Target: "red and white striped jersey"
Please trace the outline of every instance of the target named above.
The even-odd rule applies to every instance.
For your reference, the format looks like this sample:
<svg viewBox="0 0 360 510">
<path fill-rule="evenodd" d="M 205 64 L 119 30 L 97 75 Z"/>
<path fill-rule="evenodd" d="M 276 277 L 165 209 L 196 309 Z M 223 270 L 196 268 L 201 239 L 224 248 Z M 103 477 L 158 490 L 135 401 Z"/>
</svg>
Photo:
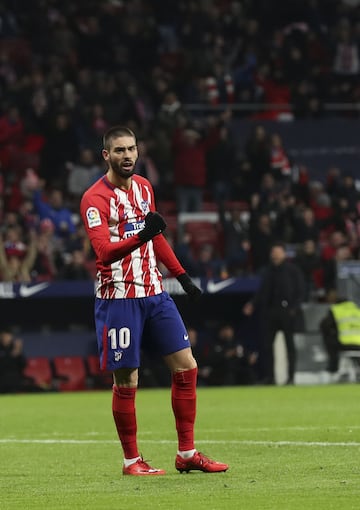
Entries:
<svg viewBox="0 0 360 510">
<path fill-rule="evenodd" d="M 125 190 L 114 186 L 109 181 L 105 174 L 85 192 L 81 200 L 80 211 L 83 222 L 96 256 L 97 277 L 98 281 L 96 296 L 105 299 L 137 298 L 155 295 L 163 291 L 161 274 L 157 267 L 157 260 L 161 261 L 175 277 L 185 272 L 167 241 L 161 234 L 154 237 L 152 241 L 143 244 L 137 233 L 145 227 L 145 215 L 150 211 L 155 211 L 155 203 L 153 190 L 149 181 L 138 175 L 133 175 L 130 190 Z"/>
</svg>

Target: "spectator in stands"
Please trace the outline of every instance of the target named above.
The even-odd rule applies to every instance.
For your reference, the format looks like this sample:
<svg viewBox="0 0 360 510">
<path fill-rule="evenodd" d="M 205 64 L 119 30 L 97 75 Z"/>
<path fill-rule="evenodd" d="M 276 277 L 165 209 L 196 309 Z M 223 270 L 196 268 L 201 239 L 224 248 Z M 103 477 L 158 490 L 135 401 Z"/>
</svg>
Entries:
<svg viewBox="0 0 360 510">
<path fill-rule="evenodd" d="M 360 53 L 358 40 L 358 36 L 353 28 L 352 23 L 347 17 L 341 17 L 337 22 L 335 34 L 336 39 L 335 46 L 335 50 L 333 60 L 333 71 L 335 79 L 335 83 L 332 89 L 333 93 L 333 100 L 342 103 L 347 102 L 345 99 L 351 97 L 358 81 L 360 69 Z"/>
<path fill-rule="evenodd" d="M 9 162 L 11 155 L 11 151 L 22 145 L 24 136 L 24 123 L 19 109 L 14 103 L 13 105 L 9 105 L 5 112 L 0 117 L 0 154 L 2 161 Z"/>
<path fill-rule="evenodd" d="M 191 233 L 182 231 L 178 231 L 177 239 L 174 245 L 174 239 L 172 239 L 172 245 L 179 260 L 183 266 L 187 268 L 189 274 L 195 274 L 195 268 L 194 270 L 195 260 L 195 254 L 193 253 L 192 244 L 193 239 Z"/>
<path fill-rule="evenodd" d="M 250 269 L 250 250 L 251 246 L 249 240 L 248 223 L 244 218 L 245 214 L 235 202 L 228 211 L 220 207 L 220 218 L 223 230 L 224 240 L 224 259 L 228 273 L 232 276 L 239 276 Z"/>
<path fill-rule="evenodd" d="M 149 180 L 152 185 L 154 189 L 156 197 L 160 188 L 160 175 L 156 165 L 152 157 L 149 155 L 147 141 L 145 140 L 138 140 L 138 150 L 139 156 L 136 165 L 137 173 L 142 176 Z"/>
<path fill-rule="evenodd" d="M 305 284 L 304 297 L 304 301 L 314 300 L 316 291 L 323 288 L 323 269 L 319 252 L 317 245 L 313 239 L 306 239 L 299 247 L 295 257 L 294 262 L 301 270 L 303 274 Z"/>
<path fill-rule="evenodd" d="M 26 390 L 28 381 L 23 374 L 26 364 L 26 359 L 23 353 L 23 344 L 21 339 L 14 336 L 12 332 L 5 328 L 0 331 L 0 393 L 13 393 Z"/>
<path fill-rule="evenodd" d="M 56 114 L 55 118 L 49 129 L 47 130 L 45 146 L 42 152 L 42 158 L 40 175 L 47 183 L 62 189 L 66 188 L 66 164 L 69 162 L 77 161 L 78 155 L 78 144 L 76 134 L 70 118 L 68 114 L 61 112 Z"/>
<path fill-rule="evenodd" d="M 215 248 L 212 244 L 206 243 L 200 247 L 198 254 L 194 258 L 193 263 L 188 269 L 190 275 L 210 279 L 220 279 L 227 278 L 228 275 L 225 262 L 217 254 Z"/>
<path fill-rule="evenodd" d="M 320 234 L 319 227 L 314 214 L 313 210 L 309 207 L 303 207 L 294 214 L 294 224 L 293 235 L 292 239 L 295 244 L 302 243 L 308 240 L 312 240 L 316 243 L 318 243 Z"/>
<path fill-rule="evenodd" d="M 296 197 L 285 189 L 282 189 L 276 196 L 277 207 L 270 212 L 271 217 L 273 217 L 273 230 L 275 235 L 278 239 L 282 239 L 286 243 L 290 244 L 293 242 L 294 226 L 294 218 L 296 207 Z"/>
<path fill-rule="evenodd" d="M 293 84 L 291 94 L 292 110 L 296 119 L 307 118 L 319 118 L 323 116 L 323 108 L 324 110 L 323 102 L 319 96 L 315 83 L 309 79 L 303 78 L 300 81 Z"/>
<path fill-rule="evenodd" d="M 323 263 L 324 263 L 335 258 L 338 248 L 348 245 L 348 240 L 344 232 L 339 230 L 334 230 L 336 231 L 331 232 L 329 236 L 323 244 L 321 251 L 321 258 Z"/>
<path fill-rule="evenodd" d="M 270 138 L 270 163 L 271 173 L 276 180 L 282 182 L 291 180 L 292 167 L 289 158 L 283 145 L 282 137 L 277 133 L 273 133 Z"/>
<path fill-rule="evenodd" d="M 193 129 L 188 128 L 182 132 L 178 131 L 174 140 L 174 154 L 175 158 L 174 165 L 174 181 L 176 188 L 177 212 L 198 212 L 202 210 L 203 193 L 206 183 L 206 167 L 205 152 L 201 142 L 201 136 L 199 132 Z M 184 175 L 184 168 L 188 169 Z"/>
<path fill-rule="evenodd" d="M 80 201 L 80 199 L 85 190 L 101 176 L 104 172 L 102 166 L 96 161 L 94 151 L 90 148 L 82 148 L 77 163 L 69 162 L 65 165 L 68 171 L 67 190 L 72 200 L 73 205 L 73 209 L 77 211 Z"/>
<path fill-rule="evenodd" d="M 12 282 L 30 282 L 32 279 L 32 272 L 37 254 L 36 241 L 36 235 L 35 231 L 30 231 L 28 234 L 28 242 L 25 242 L 20 239 L 22 232 L 20 228 L 11 227 L 7 231 L 4 235 L 0 235 L 0 277 L 1 281 Z"/>
<path fill-rule="evenodd" d="M 249 225 L 249 237 L 251 248 L 251 264 L 253 272 L 257 272 L 267 264 L 269 259 L 270 249 L 275 239 L 272 222 L 269 214 L 264 213 L 258 214 L 256 207 L 258 196 L 254 195 L 252 198 L 252 207 Z"/>
<path fill-rule="evenodd" d="M 279 201 L 283 198 L 283 194 L 285 194 L 285 190 L 281 188 L 281 187 L 272 174 L 269 171 L 268 173 L 264 173 L 258 186 L 259 201 L 257 209 L 260 212 L 269 214 L 274 221 L 279 211 L 280 206 Z"/>
<path fill-rule="evenodd" d="M 264 173 L 269 173 L 271 169 L 270 160 L 271 162 L 270 142 L 268 133 L 263 125 L 257 125 L 247 139 L 245 143 L 245 155 L 251 166 L 251 170 L 252 180 L 256 187 L 256 189 Z"/>
<path fill-rule="evenodd" d="M 344 261 L 353 260 L 354 256 L 349 245 L 345 243 L 344 245 L 338 246 L 333 257 L 330 258 L 323 261 L 324 281 L 324 287 L 327 292 L 337 287 L 337 276 L 338 264 Z"/>
<path fill-rule="evenodd" d="M 14 241 L 17 242 L 20 240 L 21 235 L 20 231 L 21 227 L 19 224 L 19 218 L 17 212 L 12 212 L 14 211 L 9 212 L 9 211 L 5 213 L 3 221 L 1 227 L 0 227 L 3 232 L 7 232 L 9 230 L 13 231 L 14 229 L 17 233 L 11 232 L 10 235 L 11 237 L 17 235 L 17 239 Z"/>
<path fill-rule="evenodd" d="M 354 177 L 350 174 L 344 174 L 341 179 L 339 188 L 337 193 L 334 198 L 340 207 L 341 206 L 342 211 L 346 213 L 346 215 L 357 215 L 357 207 L 360 202 L 360 193 L 356 187 L 355 181 Z"/>
<path fill-rule="evenodd" d="M 241 159 L 236 165 L 233 178 L 231 194 L 231 200 L 243 201 L 248 203 L 251 196 L 259 191 L 259 184 L 254 178 L 252 170 L 251 163 L 246 159 Z"/>
<path fill-rule="evenodd" d="M 61 253 L 63 248 L 61 244 L 54 234 L 55 229 L 54 225 L 50 219 L 44 218 L 40 223 L 36 241 L 37 249 L 37 254 L 32 272 L 33 274 L 33 278 L 37 281 L 52 281 L 57 277 L 61 263 Z"/>
<path fill-rule="evenodd" d="M 341 185 L 342 173 L 339 167 L 332 166 L 328 169 L 325 181 L 325 189 L 332 199 L 336 198 L 338 196 Z"/>
<path fill-rule="evenodd" d="M 224 207 L 224 203 L 231 198 L 232 181 L 234 177 L 236 162 L 236 148 L 233 140 L 231 139 L 229 127 L 226 125 L 222 125 L 219 130 L 219 139 L 207 152 L 206 158 L 207 172 L 207 186 L 211 191 L 213 199 L 220 207 Z"/>
<path fill-rule="evenodd" d="M 173 138 L 174 160 L 174 184 L 176 188 L 176 192 L 177 208 L 178 212 L 197 212 L 201 211 L 202 207 L 204 188 L 206 187 L 206 178 L 207 174 L 206 159 L 207 152 L 217 139 L 218 133 L 216 126 L 209 127 L 208 132 L 203 135 L 198 129 L 188 126 L 184 129 L 179 129 L 175 131 Z"/>
<path fill-rule="evenodd" d="M 83 251 L 78 249 L 67 255 L 64 266 L 59 276 L 63 280 L 90 280 L 92 277 L 89 271 L 86 267 L 86 261 L 85 256 Z"/>
<path fill-rule="evenodd" d="M 42 188 L 42 182 L 34 193 L 33 197 L 35 208 L 41 220 L 46 219 L 50 219 L 54 225 L 55 231 L 55 236 L 59 239 L 69 239 L 74 232 L 76 227 L 73 218 L 71 210 L 64 204 L 64 195 L 61 189 L 55 188 L 50 189 L 48 193 L 43 196 Z"/>
<path fill-rule="evenodd" d="M 154 120 L 154 147 L 155 145 L 154 159 L 157 165 L 161 180 L 167 183 L 173 183 L 173 173 L 171 170 L 174 165 L 173 140 L 174 134 L 177 129 L 182 129 L 187 125 L 189 115 L 186 111 L 181 103 L 177 94 L 168 87 L 168 83 L 159 78 L 158 82 L 163 83 L 164 90 L 156 94 L 161 96 L 160 102 L 157 113 Z"/>
<path fill-rule="evenodd" d="M 257 353 L 248 351 L 236 334 L 234 326 L 230 323 L 226 322 L 219 326 L 214 339 L 209 345 L 209 353 L 206 360 L 207 370 L 208 375 L 206 378 L 207 385 L 213 386 L 232 385 L 250 385 L 256 383 L 256 374 L 255 367 L 257 360 Z"/>
<path fill-rule="evenodd" d="M 319 226 L 320 230 L 327 232 L 332 231 L 334 227 L 332 223 L 333 221 L 334 211 L 332 205 L 332 201 L 330 195 L 326 192 L 324 183 L 312 180 L 309 184 L 309 205 L 314 213 L 315 219 Z"/>
<path fill-rule="evenodd" d="M 215 245 L 210 243 L 206 243 L 201 246 L 192 266 L 193 276 L 197 276 L 210 279 L 219 279 L 227 278 L 228 274 L 225 262 L 223 258 L 219 254 Z"/>
</svg>

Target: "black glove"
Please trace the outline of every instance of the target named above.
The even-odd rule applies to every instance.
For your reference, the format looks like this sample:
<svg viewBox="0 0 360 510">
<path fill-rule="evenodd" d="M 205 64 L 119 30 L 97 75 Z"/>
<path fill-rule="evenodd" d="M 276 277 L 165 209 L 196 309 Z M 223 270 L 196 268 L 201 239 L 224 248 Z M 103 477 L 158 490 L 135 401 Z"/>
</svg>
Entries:
<svg viewBox="0 0 360 510">
<path fill-rule="evenodd" d="M 177 277 L 177 279 L 186 293 L 188 294 L 190 300 L 192 301 L 196 301 L 199 299 L 202 294 L 202 290 L 195 285 L 192 280 L 187 273 L 183 273 Z"/>
<path fill-rule="evenodd" d="M 147 242 L 157 235 L 164 231 L 166 228 L 166 222 L 160 214 L 156 212 L 149 212 L 145 218 L 145 228 L 138 233 L 138 234 L 142 242 Z"/>
</svg>

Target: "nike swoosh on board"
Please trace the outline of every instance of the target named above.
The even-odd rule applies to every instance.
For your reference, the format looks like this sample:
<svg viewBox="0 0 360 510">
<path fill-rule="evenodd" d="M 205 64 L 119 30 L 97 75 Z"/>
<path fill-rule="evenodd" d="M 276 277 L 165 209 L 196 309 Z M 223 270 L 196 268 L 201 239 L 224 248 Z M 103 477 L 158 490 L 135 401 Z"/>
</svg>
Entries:
<svg viewBox="0 0 360 510">
<path fill-rule="evenodd" d="M 229 279 L 217 282 L 216 283 L 210 280 L 207 284 L 207 292 L 211 293 L 215 293 L 220 291 L 228 287 L 234 283 L 235 279 L 236 278 L 231 278 Z"/>
<path fill-rule="evenodd" d="M 19 290 L 19 295 L 22 297 L 26 298 L 38 293 L 43 290 L 49 286 L 49 283 L 43 282 L 42 283 L 36 284 L 29 287 L 25 285 L 21 284 Z"/>
</svg>

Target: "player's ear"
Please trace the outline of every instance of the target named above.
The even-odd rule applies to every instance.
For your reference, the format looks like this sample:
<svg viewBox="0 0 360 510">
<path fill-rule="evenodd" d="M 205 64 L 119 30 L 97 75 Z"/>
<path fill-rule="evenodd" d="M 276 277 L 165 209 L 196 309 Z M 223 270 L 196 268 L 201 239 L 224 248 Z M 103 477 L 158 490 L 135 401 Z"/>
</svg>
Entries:
<svg viewBox="0 0 360 510">
<path fill-rule="evenodd" d="M 109 154 L 107 150 L 106 149 L 102 149 L 102 155 L 105 161 L 107 161 L 109 157 Z"/>
</svg>

